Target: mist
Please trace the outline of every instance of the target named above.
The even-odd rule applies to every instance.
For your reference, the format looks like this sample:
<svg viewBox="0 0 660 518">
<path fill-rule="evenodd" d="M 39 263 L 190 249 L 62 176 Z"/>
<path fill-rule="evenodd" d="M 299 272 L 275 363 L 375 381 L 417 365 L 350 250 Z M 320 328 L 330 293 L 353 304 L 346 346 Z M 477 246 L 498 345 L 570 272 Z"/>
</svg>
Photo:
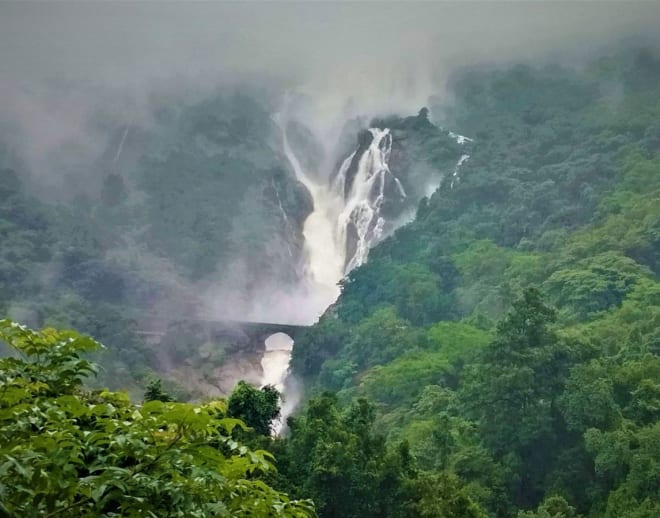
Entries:
<svg viewBox="0 0 660 518">
<path fill-rule="evenodd" d="M 258 2 L 236 3 L 184 2 L 153 3 L 143 2 L 4 2 L 0 7 L 0 75 L 2 112 L 13 111 L 25 125 L 36 124 L 14 95 L 38 94 L 44 84 L 57 85 L 65 100 L 72 86 L 119 92 L 135 103 L 159 85 L 180 86 L 239 82 L 251 77 L 307 93 L 316 119 L 328 125 L 352 110 L 369 111 L 417 109 L 433 91 L 439 91 L 453 69 L 481 63 L 549 59 L 575 61 L 596 50 L 620 43 L 623 38 L 654 38 L 660 17 L 660 8 L 653 2 L 579 2 L 450 2 L 428 3 Z M 65 128 L 77 126 L 76 110 L 66 109 L 70 116 L 58 118 Z M 85 95 L 77 95 L 78 110 L 94 102 Z M 41 107 L 46 118 L 49 106 Z"/>
<path fill-rule="evenodd" d="M 130 125 L 153 127 L 153 96 L 201 99 L 219 87 L 240 88 L 245 84 L 264 89 L 274 112 L 283 92 L 296 92 L 292 110 L 296 118 L 312 130 L 330 155 L 346 121 L 359 115 L 413 114 L 429 102 L 429 97 L 442 98 L 448 81 L 457 70 L 484 65 L 556 62 L 577 66 L 587 56 L 633 42 L 655 45 L 660 24 L 660 6 L 652 2 L 442 2 L 434 3 L 254 2 L 232 3 L 182 2 L 155 3 L 147 2 L 3 2 L 0 6 L 0 130 L 14 160 L 25 165 L 32 178 L 33 189 L 42 197 L 58 200 L 91 190 L 98 181 L 95 161 L 111 147 L 116 160 L 122 149 L 116 138 Z M 230 279 L 222 278 L 209 286 L 187 288 L 183 291 L 203 292 L 207 313 L 237 313 L 250 320 L 283 319 L 289 321 L 308 321 L 312 316 L 289 310 L 302 298 L 316 295 L 281 292 L 277 282 L 259 279 L 262 295 L 258 301 L 242 301 L 240 293 L 252 274 L 239 259 L 227 268 L 233 272 Z M 162 271 L 162 278 L 175 277 L 169 264 L 159 269 L 150 258 L 143 270 Z M 184 285 L 184 279 L 175 279 L 171 284 Z"/>
</svg>

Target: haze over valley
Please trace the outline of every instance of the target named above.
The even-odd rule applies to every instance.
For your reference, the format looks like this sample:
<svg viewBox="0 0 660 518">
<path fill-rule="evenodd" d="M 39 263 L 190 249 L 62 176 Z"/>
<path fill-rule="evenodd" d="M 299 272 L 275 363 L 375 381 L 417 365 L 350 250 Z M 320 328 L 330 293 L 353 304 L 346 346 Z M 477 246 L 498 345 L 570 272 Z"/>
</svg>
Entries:
<svg viewBox="0 0 660 518">
<path fill-rule="evenodd" d="M 4 2 L 0 15 L 0 311 L 0 514 L 36 516 L 212 516 L 650 518 L 660 514 L 658 479 L 660 366 L 660 269 L 660 6 L 653 2 L 98 2 Z M 65 492 L 52 486 L 60 473 Z"/>
</svg>

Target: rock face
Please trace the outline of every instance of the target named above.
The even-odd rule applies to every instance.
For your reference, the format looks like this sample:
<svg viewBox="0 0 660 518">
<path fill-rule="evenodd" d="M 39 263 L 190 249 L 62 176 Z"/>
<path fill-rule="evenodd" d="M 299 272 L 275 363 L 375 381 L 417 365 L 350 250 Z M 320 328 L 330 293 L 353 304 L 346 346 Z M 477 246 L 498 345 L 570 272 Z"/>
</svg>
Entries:
<svg viewBox="0 0 660 518">
<path fill-rule="evenodd" d="M 444 177 L 453 175 L 465 152 L 465 142 L 458 142 L 453 134 L 435 126 L 428 119 L 428 109 L 422 108 L 416 117 L 373 119 L 369 128 L 357 131 L 354 150 L 337 163 L 336 170 L 331 176 L 331 183 L 336 195 L 341 197 L 344 204 L 338 223 L 340 238 L 344 240 L 345 254 L 344 269 L 345 273 L 366 261 L 369 248 L 375 244 L 413 214 L 419 201 L 437 188 Z M 345 132 L 341 139 L 346 140 Z"/>
<path fill-rule="evenodd" d="M 430 195 L 439 185 L 443 178 L 451 177 L 458 162 L 470 147 L 470 141 L 460 143 L 456 135 L 433 124 L 428 118 L 429 110 L 423 107 L 416 116 L 404 117 L 393 117 L 372 120 L 372 125 L 390 127 L 393 141 L 389 164 L 391 172 L 400 180 L 408 195 L 406 203 L 398 205 L 387 200 L 383 209 L 388 218 L 396 218 L 401 212 L 415 208 L 422 197 Z"/>
</svg>

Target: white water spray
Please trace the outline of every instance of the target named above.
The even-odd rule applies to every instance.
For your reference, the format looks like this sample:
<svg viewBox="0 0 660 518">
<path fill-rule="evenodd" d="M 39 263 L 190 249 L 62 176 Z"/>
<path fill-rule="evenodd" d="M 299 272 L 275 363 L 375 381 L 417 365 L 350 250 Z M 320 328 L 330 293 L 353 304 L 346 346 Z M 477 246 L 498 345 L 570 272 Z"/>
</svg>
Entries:
<svg viewBox="0 0 660 518">
<path fill-rule="evenodd" d="M 319 314 L 340 295 L 337 284 L 343 275 L 344 252 L 343 247 L 338 246 L 335 233 L 335 214 L 341 201 L 324 185 L 315 183 L 305 172 L 290 146 L 284 127 L 283 129 L 283 147 L 285 154 L 291 165 L 297 178 L 308 190 L 313 200 L 313 211 L 306 219 L 303 226 L 304 250 L 306 261 L 305 275 L 310 289 L 322 293 L 323 297 L 319 309 Z"/>
<path fill-rule="evenodd" d="M 463 163 L 467 161 L 471 157 L 464 153 L 459 159 L 454 169 L 452 176 L 450 185 L 450 189 L 453 189 L 455 185 L 457 185 L 460 180 L 459 171 Z"/>
<path fill-rule="evenodd" d="M 459 171 L 461 167 L 471 156 L 467 154 L 462 154 L 455 166 L 452 176 L 450 185 L 450 189 L 453 189 L 456 184 L 460 181 Z M 469 142 L 473 142 L 473 139 L 449 131 L 449 136 L 455 139 L 457 143 L 463 145 Z"/>
<path fill-rule="evenodd" d="M 388 163 L 392 146 L 392 139 L 389 129 L 369 128 L 372 139 L 367 149 L 362 150 L 355 171 L 350 170 L 358 150 L 351 153 L 342 163 L 333 181 L 317 182 L 312 179 L 323 175 L 310 175 L 303 168 L 290 145 L 286 132 L 286 124 L 281 124 L 284 152 L 297 178 L 309 192 L 313 201 L 313 210 L 304 222 L 303 227 L 305 266 L 304 271 L 302 304 L 313 306 L 315 320 L 337 299 L 340 293 L 338 283 L 346 274 L 366 261 L 369 250 L 382 236 L 385 221 L 380 213 L 385 197 L 385 189 L 388 176 L 393 180 L 398 195 L 403 198 L 406 194 L 402 184 L 390 171 Z M 284 335 L 289 341 L 284 343 L 281 337 L 275 342 L 268 342 L 279 335 L 272 335 L 266 342 L 266 349 L 262 361 L 263 374 L 262 385 L 274 385 L 284 396 L 284 404 L 281 410 L 281 421 L 273 424 L 273 432 L 280 433 L 286 418 L 294 410 L 297 400 L 294 394 L 285 392 L 293 341 Z M 351 185 L 347 191 L 347 182 Z"/>
<path fill-rule="evenodd" d="M 290 359 L 293 346 L 293 339 L 284 333 L 276 333 L 265 339 L 265 351 L 261 361 L 263 371 L 262 386 L 270 385 L 277 389 L 282 395 L 285 391 L 285 384 L 288 373 Z M 298 402 L 292 393 L 287 395 L 281 407 L 281 414 L 280 418 L 272 423 L 272 432 L 277 435 L 281 432 L 287 416 L 292 412 Z"/>
<path fill-rule="evenodd" d="M 113 162 L 116 162 L 119 158 L 123 149 L 124 144 L 127 136 L 128 135 L 131 124 L 127 124 L 125 129 L 122 135 L 118 148 L 114 157 Z"/>
<path fill-rule="evenodd" d="M 367 149 L 363 150 L 352 178 L 348 176 L 357 151 L 352 152 L 342 163 L 336 176 L 332 182 L 315 183 L 305 172 L 290 145 L 283 127 L 283 148 L 297 178 L 307 189 L 312 196 L 314 208 L 303 224 L 304 249 L 306 260 L 306 281 L 312 290 L 323 292 L 327 297 L 322 302 L 319 315 L 339 296 L 338 282 L 353 269 L 366 262 L 369 250 L 382 236 L 385 219 L 379 214 L 385 198 L 385 187 L 389 176 L 393 182 L 400 197 L 405 198 L 406 194 L 402 184 L 390 171 L 388 163 L 392 147 L 392 137 L 389 129 L 369 128 L 372 139 Z M 346 189 L 348 181 L 350 189 Z"/>
<path fill-rule="evenodd" d="M 276 333 L 265 339 L 265 353 L 261 361 L 264 372 L 264 376 L 262 381 L 262 385 L 272 385 L 280 392 L 284 390 L 284 383 L 287 372 L 289 359 L 293 346 L 293 339 L 284 333 Z"/>
<path fill-rule="evenodd" d="M 338 242 L 343 245 L 344 250 L 348 249 L 349 230 L 353 229 L 356 235 L 355 251 L 346 263 L 344 274 L 366 262 L 370 247 L 381 237 L 385 220 L 379 215 L 384 199 L 384 193 L 387 175 L 391 175 L 388 164 L 392 146 L 392 139 L 389 129 L 370 128 L 372 140 L 368 148 L 361 156 L 358 165 L 357 171 L 351 185 L 351 189 L 346 198 L 344 207 L 338 218 L 337 225 Z M 345 187 L 348 169 L 342 165 L 337 184 Z M 405 196 L 405 192 L 398 179 L 393 177 L 400 195 Z"/>
</svg>

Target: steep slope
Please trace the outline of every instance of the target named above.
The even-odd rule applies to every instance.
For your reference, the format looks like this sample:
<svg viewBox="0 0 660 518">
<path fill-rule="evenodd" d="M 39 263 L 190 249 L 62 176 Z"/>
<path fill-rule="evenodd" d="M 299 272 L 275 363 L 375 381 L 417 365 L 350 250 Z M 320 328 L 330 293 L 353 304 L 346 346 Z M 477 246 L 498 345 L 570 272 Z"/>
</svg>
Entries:
<svg viewBox="0 0 660 518">
<path fill-rule="evenodd" d="M 496 516 L 515 516 L 518 510 L 538 506 L 544 499 L 558 494 L 580 512 L 600 516 L 652 516 L 659 508 L 656 481 L 645 485 L 641 481 L 657 458 L 657 399 L 659 320 L 660 154 L 659 128 L 660 58 L 650 51 L 636 51 L 598 60 L 580 70 L 518 66 L 507 69 L 465 71 L 452 80 L 452 103 L 432 107 L 441 124 L 474 140 L 454 182 L 446 178 L 431 198 L 420 202 L 416 219 L 372 250 L 368 262 L 347 275 L 339 300 L 294 348 L 292 365 L 311 389 L 332 389 L 345 405 L 359 396 L 371 397 L 377 408 L 376 426 L 387 433 L 392 444 L 406 438 L 419 466 L 430 472 L 457 474 L 474 499 Z M 416 154 L 435 167 L 434 147 L 428 144 Z M 542 504 L 538 516 L 549 509 L 558 502 Z"/>
<path fill-rule="evenodd" d="M 1 304 L 13 316 L 32 325 L 70 326 L 95 335 L 109 347 L 100 383 L 133 388 L 156 372 L 187 386 L 188 395 L 201 396 L 226 390 L 233 369 L 256 381 L 262 366 L 253 353 L 237 354 L 234 345 L 210 340 L 202 326 L 176 322 L 191 319 L 229 320 L 311 324 L 339 295 L 337 284 L 347 272 L 365 262 L 369 249 L 408 218 L 428 184 L 453 173 L 464 149 L 449 133 L 430 124 L 426 109 L 414 117 L 376 120 L 367 128 L 348 122 L 343 138 L 347 148 L 324 165 L 324 150 L 311 131 L 292 118 L 282 125 L 272 113 L 271 100 L 258 92 L 219 91 L 195 101 L 173 95 L 154 96 L 144 114 L 122 124 L 99 109 L 87 123 L 105 144 L 89 164 L 89 173 L 64 171 L 59 181 L 63 192 L 48 198 L 29 195 L 40 185 L 34 171 L 3 148 L 2 161 L 14 169 L 4 169 L 3 218 L 6 238 L 5 284 Z M 432 169 L 414 157 L 425 141 L 437 148 L 442 167 Z"/>
<path fill-rule="evenodd" d="M 105 149 L 88 164 L 88 176 L 72 178 L 64 170 L 58 178 L 68 196 L 33 196 L 38 178 L 27 162 L 12 158 L 21 151 L 8 146 L 2 150 L 2 162 L 12 167 L 3 170 L 2 211 L 3 255 L 12 260 L 3 263 L 4 288 L 0 297 L 0 306 L 18 319 L 39 327 L 45 323 L 71 327 L 93 334 L 110 347 L 102 380 L 116 387 L 129 387 L 168 362 L 169 350 L 152 350 L 139 332 L 150 329 L 150 319 L 175 320 L 208 316 L 220 291 L 227 301 L 211 318 L 250 318 L 247 311 L 266 281 L 272 290 L 297 284 L 302 270 L 302 224 L 312 207 L 308 193 L 295 177 L 280 149 L 279 132 L 271 118 L 266 97 L 221 90 L 201 100 L 190 101 L 173 96 L 155 97 L 149 108 L 151 114 L 119 125 L 101 111 L 90 116 L 88 125 L 105 138 Z"/>
</svg>

